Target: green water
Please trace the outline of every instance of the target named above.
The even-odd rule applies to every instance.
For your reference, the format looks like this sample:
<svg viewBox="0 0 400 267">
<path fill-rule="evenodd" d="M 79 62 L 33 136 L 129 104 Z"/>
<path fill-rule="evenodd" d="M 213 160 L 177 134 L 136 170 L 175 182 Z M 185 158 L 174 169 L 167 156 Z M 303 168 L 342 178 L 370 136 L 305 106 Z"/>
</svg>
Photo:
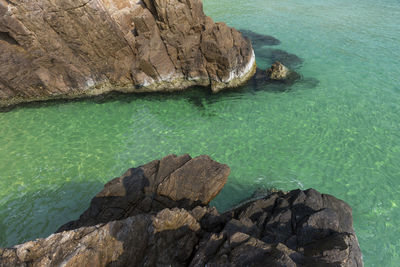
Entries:
<svg viewBox="0 0 400 267">
<path fill-rule="evenodd" d="M 282 42 L 276 46 L 257 46 L 256 53 L 258 65 L 264 68 L 277 57 L 279 49 L 298 56 L 287 57 L 288 63 L 302 74 L 305 79 L 290 88 L 276 88 L 266 85 L 256 87 L 252 86 L 215 95 L 201 89 L 170 95 L 119 96 L 103 101 L 56 102 L 18 108 L 6 113 L 0 113 L 0 246 L 9 246 L 52 233 L 62 224 L 79 216 L 106 181 L 123 173 L 126 169 L 172 153 L 189 153 L 193 156 L 208 154 L 218 161 L 229 164 L 232 170 L 228 184 L 213 203 L 221 210 L 226 209 L 252 194 L 255 189 L 274 187 L 286 190 L 312 187 L 345 200 L 353 207 L 355 228 L 359 238 L 366 266 L 398 266 L 400 262 L 400 24 L 400 2 L 396 0 L 361 1 L 327 0 L 323 1 L 277 0 L 236 1 L 220 0 L 204 0 L 205 11 L 217 21 L 224 21 L 232 26 L 274 36 Z"/>
</svg>

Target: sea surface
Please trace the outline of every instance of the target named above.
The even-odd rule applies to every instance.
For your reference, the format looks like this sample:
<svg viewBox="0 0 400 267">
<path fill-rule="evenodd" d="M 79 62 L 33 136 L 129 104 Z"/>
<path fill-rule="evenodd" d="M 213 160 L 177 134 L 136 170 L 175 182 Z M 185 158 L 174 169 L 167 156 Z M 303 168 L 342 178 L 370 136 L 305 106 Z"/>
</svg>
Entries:
<svg viewBox="0 0 400 267">
<path fill-rule="evenodd" d="M 204 0 L 205 11 L 216 21 L 222 21 L 243 31 L 245 35 L 253 39 L 258 66 L 263 69 L 278 59 L 302 75 L 302 79 L 294 84 L 267 84 L 252 82 L 247 86 L 213 95 L 205 88 L 196 88 L 183 93 L 138 95 L 118 95 L 81 101 L 60 101 L 28 105 L 0 114 L 0 246 L 10 246 L 52 233 L 63 223 L 77 218 L 88 206 L 91 198 L 112 178 L 119 176 L 127 169 L 170 154 L 189 153 L 193 156 L 208 154 L 218 161 L 228 164 L 232 170 L 228 183 L 212 204 L 223 210 L 250 196 L 257 189 L 277 188 L 282 190 L 314 188 L 344 200 L 352 206 L 355 226 L 366 266 L 400 266 L 400 0 L 255 0 L 251 1 L 225 0 Z"/>
</svg>

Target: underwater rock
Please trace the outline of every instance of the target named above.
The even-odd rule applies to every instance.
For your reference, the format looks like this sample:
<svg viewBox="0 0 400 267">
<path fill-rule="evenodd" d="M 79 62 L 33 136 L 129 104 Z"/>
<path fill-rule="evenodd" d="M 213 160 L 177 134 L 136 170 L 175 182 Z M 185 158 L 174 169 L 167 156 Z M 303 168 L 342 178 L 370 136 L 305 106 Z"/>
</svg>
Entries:
<svg viewBox="0 0 400 267">
<path fill-rule="evenodd" d="M 251 77 L 255 70 L 255 58 L 251 43 L 242 36 L 240 32 L 222 23 L 214 23 L 212 19 L 204 14 L 201 0 L 173 0 L 169 1 L 155 0 L 136 1 L 122 0 L 91 0 L 25 1 L 0 1 L 0 103 L 0 107 L 29 101 L 97 95 L 112 91 L 129 92 L 144 92 L 181 90 L 194 85 L 209 86 L 216 92 L 225 88 L 242 85 Z"/>
<path fill-rule="evenodd" d="M 229 166 L 212 161 L 208 156 L 201 156 L 193 159 L 188 155 L 179 156 L 171 155 L 130 170 L 122 176 L 107 183 L 104 188 L 93 200 L 88 210 L 76 221 L 64 225 L 59 232 L 43 239 L 39 239 L 9 248 L 0 249 L 0 266 L 192 266 L 353 266 L 358 267 L 363 266 L 361 251 L 353 228 L 352 210 L 346 203 L 332 196 L 323 194 L 311 189 L 286 192 L 278 191 L 245 203 L 222 214 L 206 204 L 223 188 L 229 174 Z"/>
<path fill-rule="evenodd" d="M 314 84 L 308 83 L 313 80 L 307 79 L 302 79 L 301 75 L 294 71 L 292 71 L 287 68 L 282 64 L 278 62 L 278 66 L 275 62 L 270 69 L 264 70 L 257 68 L 255 74 L 248 83 L 252 90 L 257 91 L 264 90 L 262 91 L 277 92 L 285 92 L 291 90 L 291 88 L 295 83 L 300 82 L 308 86 L 310 84 L 310 89 Z M 279 68 L 282 67 L 282 69 Z"/>
<path fill-rule="evenodd" d="M 286 81 L 293 82 L 299 79 L 300 75 L 294 71 L 290 70 L 280 62 L 276 60 L 276 62 L 272 64 L 270 68 L 266 70 L 266 74 L 267 80 L 280 81 Z"/>
<path fill-rule="evenodd" d="M 268 70 L 267 68 L 266 73 L 267 79 L 274 80 L 283 80 L 287 79 L 290 74 L 290 70 L 288 68 L 278 61 L 277 60 Z"/>
</svg>

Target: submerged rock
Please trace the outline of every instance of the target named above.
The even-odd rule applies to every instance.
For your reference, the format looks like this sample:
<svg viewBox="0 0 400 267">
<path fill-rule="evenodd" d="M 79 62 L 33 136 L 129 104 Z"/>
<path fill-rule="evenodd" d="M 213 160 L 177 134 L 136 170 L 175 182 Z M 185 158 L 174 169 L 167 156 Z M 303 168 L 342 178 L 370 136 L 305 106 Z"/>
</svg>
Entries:
<svg viewBox="0 0 400 267">
<path fill-rule="evenodd" d="M 282 64 L 278 65 L 278 68 L 282 67 L 282 71 L 276 68 L 275 62 L 272 67 L 266 71 L 259 68 L 257 68 L 255 74 L 248 83 L 252 90 L 257 91 L 261 90 L 265 91 L 274 92 L 283 92 L 291 90 L 293 85 L 299 82 L 311 87 L 314 85 L 309 82 L 314 80 L 308 78 L 304 79 L 296 72 L 290 70 Z"/>
<path fill-rule="evenodd" d="M 216 23 L 204 14 L 201 0 L 173 0 L 169 1 L 155 0 L 132 1 L 128 0 L 91 0 L 0 1 L 0 103 L 0 107 L 22 102 L 60 98 L 72 98 L 90 95 L 98 95 L 110 91 L 133 92 L 168 91 L 181 90 L 194 85 L 209 86 L 216 92 L 224 88 L 239 86 L 249 79 L 255 71 L 255 58 L 251 43 L 244 38 L 241 33 L 223 23 Z"/>
<path fill-rule="evenodd" d="M 271 80 L 282 81 L 287 80 L 292 74 L 292 70 L 291 72 L 288 68 L 278 61 L 276 61 L 276 62 L 272 64 L 270 68 L 266 70 L 266 73 L 267 79 Z"/>
<path fill-rule="evenodd" d="M 107 183 L 102 191 L 93 199 L 89 208 L 79 219 L 63 226 L 58 233 L 52 235 L 45 239 L 39 239 L 9 248 L 0 250 L 0 266 L 193 266 L 363 266 L 361 253 L 352 222 L 352 210 L 346 203 L 330 195 L 321 194 L 314 190 L 283 192 L 279 191 L 246 203 L 222 214 L 207 205 L 223 187 L 229 174 L 229 167 L 202 156 L 193 159 L 188 155 L 179 156 L 171 155 L 130 170 L 122 176 Z"/>
</svg>

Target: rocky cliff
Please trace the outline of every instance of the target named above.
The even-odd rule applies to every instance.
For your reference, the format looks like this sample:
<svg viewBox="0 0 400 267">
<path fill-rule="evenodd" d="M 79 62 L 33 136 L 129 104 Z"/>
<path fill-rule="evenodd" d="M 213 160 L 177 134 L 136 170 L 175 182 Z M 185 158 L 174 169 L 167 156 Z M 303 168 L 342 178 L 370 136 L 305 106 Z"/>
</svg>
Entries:
<svg viewBox="0 0 400 267">
<path fill-rule="evenodd" d="M 21 102 L 59 98 L 69 98 L 100 94 L 111 91 L 132 92 L 166 91 L 181 90 L 194 85 L 209 86 L 216 92 L 224 88 L 238 86 L 250 78 L 255 70 L 255 58 L 251 43 L 242 37 L 238 31 L 221 23 L 215 23 L 203 13 L 201 0 L 44 0 L 37 1 L 26 0 L 0 0 L 0 107 Z"/>
<path fill-rule="evenodd" d="M 352 210 L 346 203 L 332 196 L 323 194 L 311 189 L 305 191 L 277 192 L 248 202 L 223 214 L 207 205 L 218 193 L 226 183 L 230 170 L 228 166 L 214 161 L 207 156 L 201 156 L 193 159 L 188 155 L 179 156 L 171 155 L 127 171 L 124 175 L 107 183 L 104 188 L 92 201 L 90 206 L 78 220 L 65 224 L 54 234 L 45 239 L 40 239 L 6 249 L 0 249 L 0 266 L 283 266 L 363 266 L 361 253 L 352 223 Z"/>
</svg>

